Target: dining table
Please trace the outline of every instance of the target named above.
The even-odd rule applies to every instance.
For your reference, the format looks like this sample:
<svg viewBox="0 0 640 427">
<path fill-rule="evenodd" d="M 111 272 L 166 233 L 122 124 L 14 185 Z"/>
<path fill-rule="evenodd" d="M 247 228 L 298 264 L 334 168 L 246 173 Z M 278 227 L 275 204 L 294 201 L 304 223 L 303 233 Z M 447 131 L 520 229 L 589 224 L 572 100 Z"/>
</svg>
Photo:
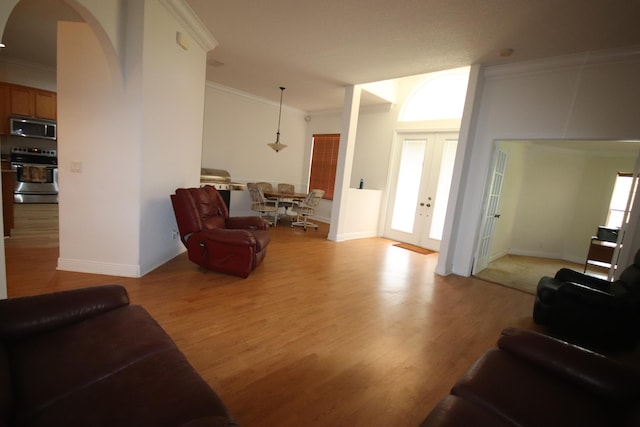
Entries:
<svg viewBox="0 0 640 427">
<path fill-rule="evenodd" d="M 277 226 L 278 220 L 279 207 L 282 202 L 291 202 L 304 200 L 308 195 L 305 193 L 287 193 L 272 191 L 265 191 L 263 193 L 266 199 L 270 200 L 275 201 L 274 226 Z"/>
</svg>

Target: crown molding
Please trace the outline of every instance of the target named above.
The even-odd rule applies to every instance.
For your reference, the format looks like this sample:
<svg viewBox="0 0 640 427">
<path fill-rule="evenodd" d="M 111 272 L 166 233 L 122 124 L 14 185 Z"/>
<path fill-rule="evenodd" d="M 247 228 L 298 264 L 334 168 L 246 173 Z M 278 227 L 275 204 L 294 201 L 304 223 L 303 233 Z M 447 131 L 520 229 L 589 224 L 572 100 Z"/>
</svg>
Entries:
<svg viewBox="0 0 640 427">
<path fill-rule="evenodd" d="M 165 7 L 179 23 L 183 25 L 193 39 L 207 52 L 211 51 L 218 45 L 218 41 L 213 36 L 185 0 L 161 0 L 161 2 Z"/>
<path fill-rule="evenodd" d="M 54 66 L 51 66 L 22 60 L 11 57 L 3 57 L 5 58 L 0 57 L 0 63 L 22 67 L 29 68 L 40 71 L 51 73 L 56 73 L 58 67 Z"/>
<path fill-rule="evenodd" d="M 532 74 L 549 71 L 609 63 L 622 62 L 635 62 L 640 61 L 640 46 L 630 47 L 629 48 L 599 51 L 591 51 L 577 54 L 548 58 L 539 60 L 525 61 L 516 63 L 485 67 L 484 74 L 486 78 L 500 78 L 506 76 L 525 74 Z"/>
<path fill-rule="evenodd" d="M 231 94 L 257 102 L 277 107 L 279 107 L 279 101 L 277 102 L 260 97 L 256 95 L 223 85 L 219 83 L 214 82 L 210 80 L 205 81 L 205 86 L 224 92 Z M 283 104 L 281 108 L 291 111 L 296 112 L 307 115 L 307 112 L 303 110 Z"/>
</svg>

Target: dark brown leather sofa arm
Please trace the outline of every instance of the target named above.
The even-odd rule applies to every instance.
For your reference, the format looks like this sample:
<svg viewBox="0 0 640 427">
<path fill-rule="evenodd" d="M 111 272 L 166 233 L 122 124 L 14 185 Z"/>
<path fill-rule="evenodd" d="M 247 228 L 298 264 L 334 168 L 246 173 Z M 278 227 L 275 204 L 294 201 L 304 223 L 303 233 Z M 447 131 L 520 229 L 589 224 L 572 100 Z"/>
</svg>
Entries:
<svg viewBox="0 0 640 427">
<path fill-rule="evenodd" d="M 604 398 L 619 402 L 624 402 L 640 398 L 640 391 L 637 386 L 640 382 L 640 371 L 599 354 L 571 344 L 536 332 L 506 327 L 498 341 L 498 347 L 522 359 L 551 372 L 566 380 L 600 395 Z"/>
<path fill-rule="evenodd" d="M 511 328 L 507 328 L 502 333 L 495 348 L 490 349 L 477 359 L 469 369 L 454 383 L 449 395 L 443 398 L 421 423 L 419 427 L 526 426 L 564 427 L 568 426 L 619 427 L 636 427 L 640 425 L 640 374 L 637 367 L 625 365 L 614 359 L 537 332 Z"/>
<path fill-rule="evenodd" d="M 0 301 L 0 337 L 5 341 L 10 342 L 32 334 L 50 331 L 129 304 L 129 299 L 125 288 L 120 285 L 103 285 L 92 287 L 63 291 L 42 295 L 3 300 Z"/>
</svg>

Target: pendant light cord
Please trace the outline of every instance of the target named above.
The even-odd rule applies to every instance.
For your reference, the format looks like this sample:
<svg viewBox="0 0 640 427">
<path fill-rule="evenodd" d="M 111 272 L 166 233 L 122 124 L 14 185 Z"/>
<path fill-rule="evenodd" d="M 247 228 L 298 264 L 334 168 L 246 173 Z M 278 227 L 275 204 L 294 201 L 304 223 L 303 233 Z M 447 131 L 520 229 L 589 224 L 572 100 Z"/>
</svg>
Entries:
<svg viewBox="0 0 640 427">
<path fill-rule="evenodd" d="M 282 102 L 283 96 L 283 92 L 285 89 L 284 87 L 280 87 L 281 93 L 280 103 L 279 114 L 278 124 L 277 133 L 279 134 L 281 118 Z"/>
</svg>

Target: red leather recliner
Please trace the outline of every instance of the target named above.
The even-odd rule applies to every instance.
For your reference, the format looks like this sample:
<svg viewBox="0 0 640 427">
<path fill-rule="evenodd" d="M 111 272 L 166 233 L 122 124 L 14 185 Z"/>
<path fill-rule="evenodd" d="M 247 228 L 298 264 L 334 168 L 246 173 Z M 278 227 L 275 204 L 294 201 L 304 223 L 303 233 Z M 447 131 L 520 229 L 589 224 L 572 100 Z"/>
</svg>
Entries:
<svg viewBox="0 0 640 427">
<path fill-rule="evenodd" d="M 212 185 L 199 188 L 177 189 L 171 198 L 181 238 L 188 251 L 188 258 L 193 262 L 207 269 L 246 278 L 257 265 L 264 259 L 271 236 L 267 233 L 268 223 L 259 217 L 229 217 L 228 209 L 218 191 Z"/>
</svg>

